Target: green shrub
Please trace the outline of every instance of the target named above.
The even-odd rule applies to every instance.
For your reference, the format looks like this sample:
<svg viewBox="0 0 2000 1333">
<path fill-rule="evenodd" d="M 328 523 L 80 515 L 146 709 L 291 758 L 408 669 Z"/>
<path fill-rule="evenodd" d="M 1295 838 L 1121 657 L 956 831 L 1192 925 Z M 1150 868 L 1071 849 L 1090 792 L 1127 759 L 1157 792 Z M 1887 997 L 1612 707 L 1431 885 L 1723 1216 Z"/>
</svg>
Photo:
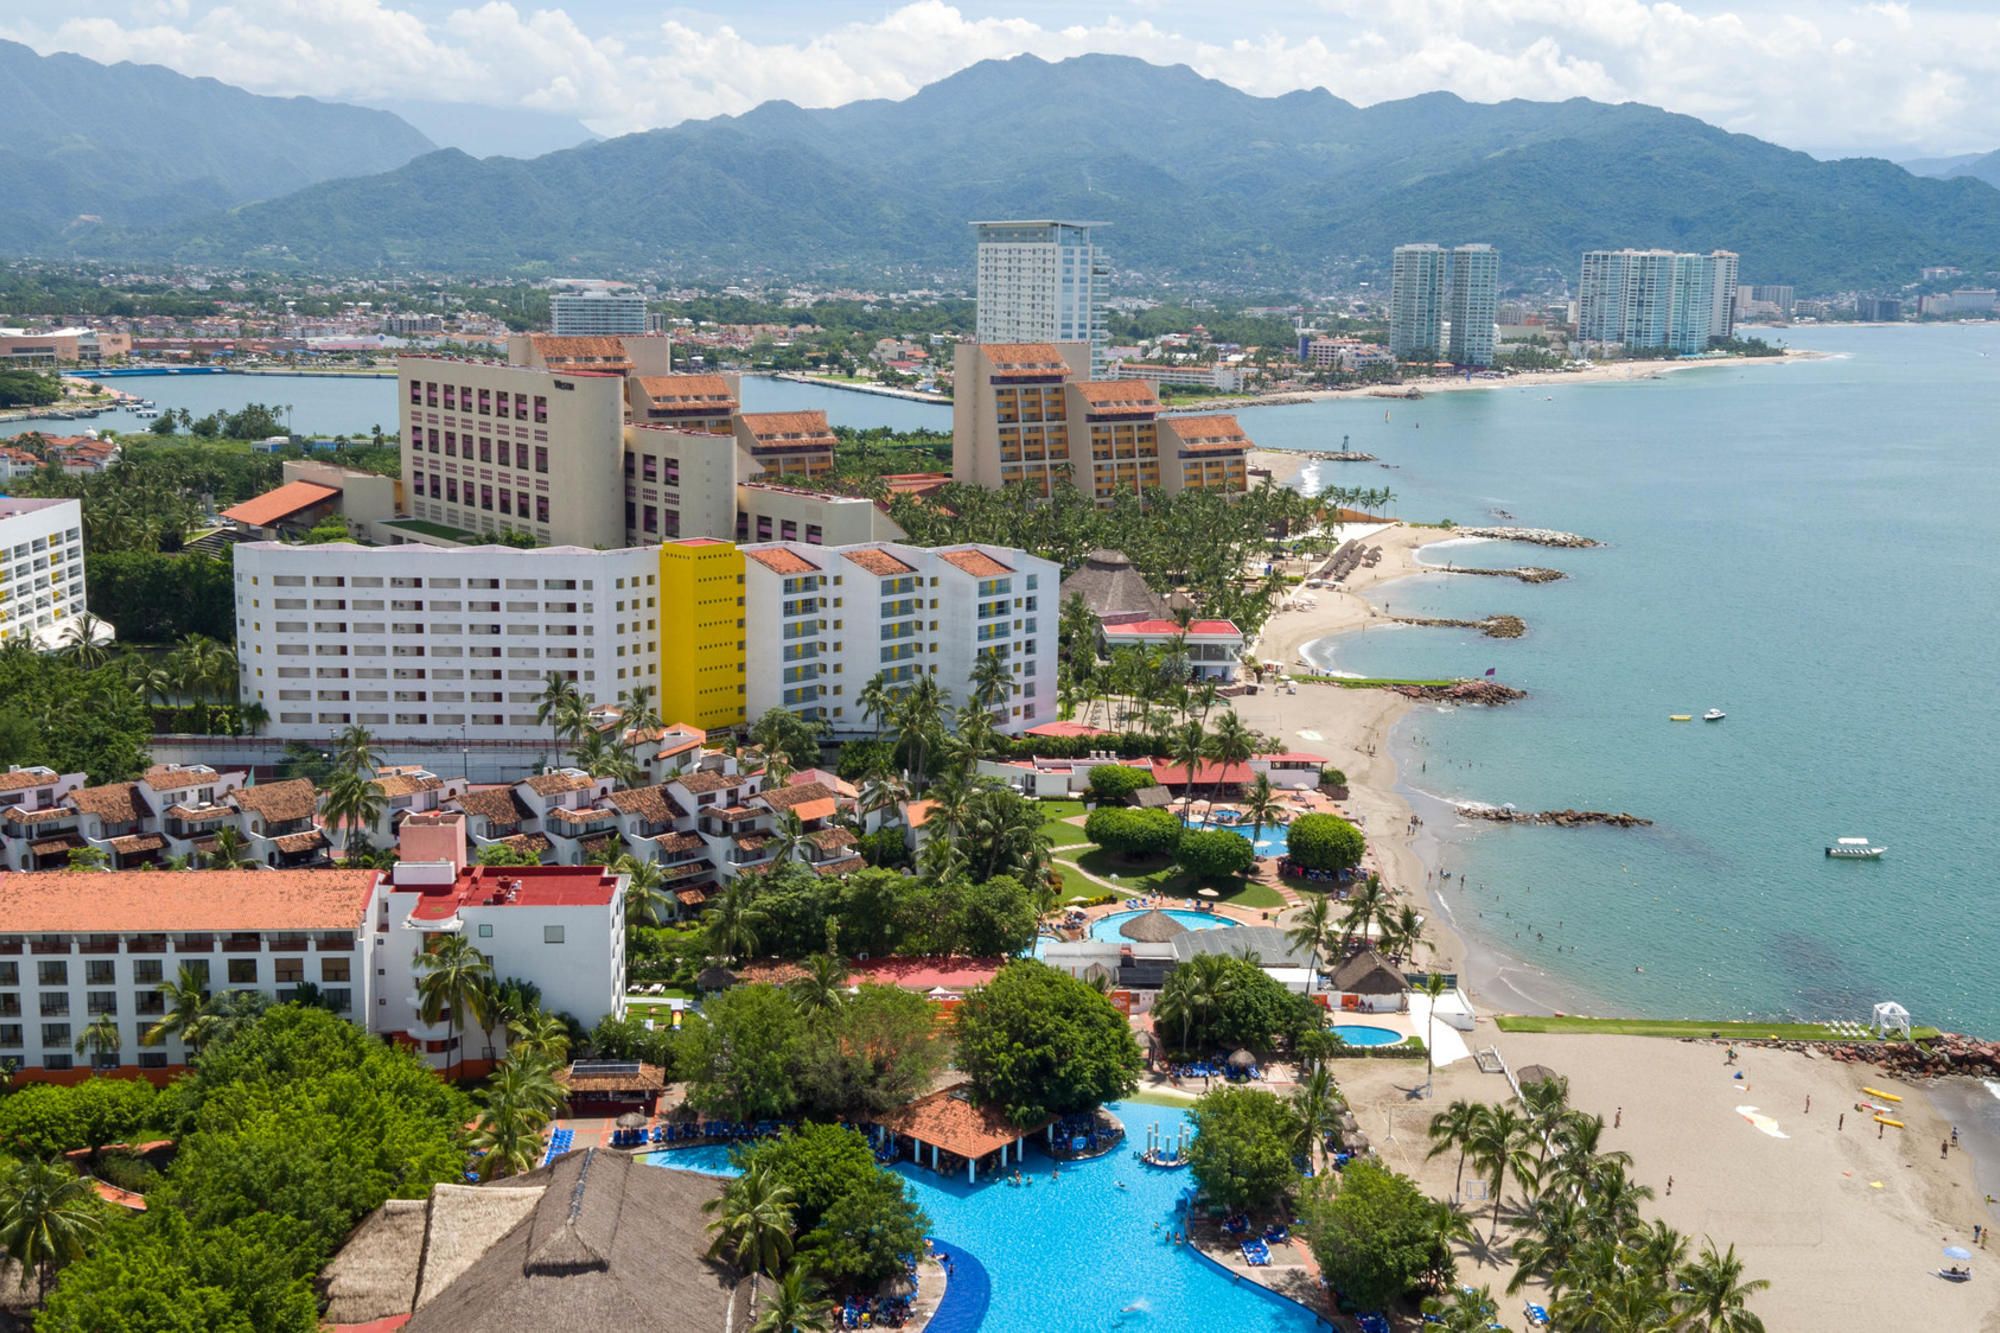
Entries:
<svg viewBox="0 0 2000 1333">
<path fill-rule="evenodd" d="M 1091 769 L 1089 789 L 1092 798 L 1100 802 L 1125 802 L 1138 790 L 1155 785 L 1154 777 L 1149 770 L 1121 765 L 1104 764 Z"/>
<path fill-rule="evenodd" d="M 1292 859 L 1309 868 L 1326 871 L 1348 869 L 1358 864 L 1365 848 L 1364 836 L 1354 825 L 1337 816 L 1326 814 L 1302 815 L 1291 824 L 1288 836 L 1289 853 Z"/>
<path fill-rule="evenodd" d="M 1237 833 L 1225 829 L 1207 830 L 1186 829 L 1180 834 L 1175 857 L 1184 869 L 1204 879 L 1212 879 L 1246 874 L 1253 866 L 1255 858 L 1254 848 L 1250 841 Z"/>
<path fill-rule="evenodd" d="M 1101 807 L 1091 813 L 1086 822 L 1085 833 L 1089 839 L 1109 851 L 1131 857 L 1170 855 L 1177 849 L 1182 829 L 1180 822 L 1170 811 Z"/>
</svg>

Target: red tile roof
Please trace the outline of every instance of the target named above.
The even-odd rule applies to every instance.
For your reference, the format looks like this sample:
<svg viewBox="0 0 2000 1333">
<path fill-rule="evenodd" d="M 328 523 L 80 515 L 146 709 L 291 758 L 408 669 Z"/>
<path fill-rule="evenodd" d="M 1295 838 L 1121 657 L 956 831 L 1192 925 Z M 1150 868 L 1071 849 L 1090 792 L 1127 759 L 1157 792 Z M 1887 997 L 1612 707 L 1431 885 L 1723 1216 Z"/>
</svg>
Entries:
<svg viewBox="0 0 2000 1333">
<path fill-rule="evenodd" d="M 818 572 L 820 567 L 785 547 L 762 549 L 744 548 L 743 554 L 775 573 L 782 575 L 798 575 Z"/>
<path fill-rule="evenodd" d="M 145 784 L 156 792 L 162 793 L 213 784 L 219 781 L 221 775 L 212 769 L 183 767 L 177 768 L 164 765 L 157 765 L 148 769 L 144 776 Z"/>
<path fill-rule="evenodd" d="M 1011 574 L 1013 570 L 983 552 L 977 550 L 939 551 L 939 558 L 974 577 L 985 578 Z"/>
<path fill-rule="evenodd" d="M 1015 1125 L 996 1108 L 975 1106 L 961 1089 L 950 1089 L 925 1096 L 881 1120 L 884 1125 L 896 1132 L 967 1159 L 977 1159 L 1047 1125 L 1047 1118 L 1030 1125 Z"/>
<path fill-rule="evenodd" d="M 591 788 L 595 784 L 593 779 L 580 773 L 555 772 L 535 775 L 524 780 L 526 785 L 537 794 L 545 796 L 554 795 Z"/>
<path fill-rule="evenodd" d="M 1178 439 L 1183 450 L 1228 450 L 1249 448 L 1253 445 L 1233 415 L 1212 415 L 1196 417 L 1168 418 L 1165 423 Z"/>
<path fill-rule="evenodd" d="M 1057 721 L 1026 729 L 1022 735 L 1055 738 L 1090 737 L 1115 734 L 1085 723 L 1070 721 Z"/>
<path fill-rule="evenodd" d="M 742 413 L 737 418 L 760 447 L 819 445 L 831 450 L 837 442 L 830 428 L 824 410 L 772 413 Z"/>
<path fill-rule="evenodd" d="M 1203 786 L 1212 784 L 1243 785 L 1254 781 L 1255 775 L 1247 762 L 1238 762 L 1222 765 L 1212 761 L 1203 761 L 1195 772 L 1194 785 Z M 1160 786 L 1188 786 L 1187 768 L 1156 758 L 1150 762 L 1155 781 Z"/>
<path fill-rule="evenodd" d="M 1041 343 L 981 344 L 979 350 L 990 364 L 992 378 L 1041 377 L 1069 374 L 1069 366 L 1054 344 Z"/>
<path fill-rule="evenodd" d="M 1255 759 L 1270 762 L 1306 762 L 1323 764 L 1328 761 L 1322 756 L 1314 754 L 1298 752 L 1281 752 L 1256 755 Z"/>
<path fill-rule="evenodd" d="M 537 354 L 551 367 L 574 364 L 608 370 L 627 370 L 632 365 L 622 340 L 613 336 L 594 337 L 529 334 L 530 340 Z"/>
<path fill-rule="evenodd" d="M 1103 633 L 1108 638 L 1174 636 L 1182 633 L 1181 627 L 1173 620 L 1155 619 L 1103 626 Z M 1188 625 L 1186 635 L 1190 638 L 1213 637 L 1241 637 L 1241 631 L 1229 620 L 1195 620 Z"/>
<path fill-rule="evenodd" d="M 109 823 L 131 822 L 146 819 L 150 814 L 150 808 L 137 796 L 137 783 L 118 783 L 99 787 L 79 789 L 71 792 L 64 799 L 75 809 L 84 813 L 95 815 Z"/>
<path fill-rule="evenodd" d="M 79 892 L 77 881 L 65 875 L 0 873 L 0 934 L 350 930 L 361 926 L 378 872 L 371 870 L 128 871 L 91 875 L 87 894 Z"/>
<path fill-rule="evenodd" d="M 441 920 L 450 918 L 462 907 L 491 907 L 514 906 L 534 907 L 602 905 L 610 903 L 617 888 L 617 876 L 600 866 L 549 866 L 545 867 L 466 867 L 450 885 L 422 885 L 409 915 L 414 920 Z"/>
<path fill-rule="evenodd" d="M 897 986 L 906 989 L 964 989 L 987 984 L 996 976 L 1002 963 L 1000 957 L 931 956 L 876 959 L 854 965 L 851 975 L 853 981 Z"/>
<path fill-rule="evenodd" d="M 878 548 L 858 551 L 844 552 L 845 558 L 872 574 L 879 576 L 897 576 L 913 573 L 914 567 Z"/>
<path fill-rule="evenodd" d="M 822 784 L 815 781 L 763 790 L 759 795 L 762 801 L 774 810 L 796 809 L 802 819 L 816 817 L 807 814 L 805 807 L 825 801 L 830 803 L 834 797 L 834 791 Z"/>
<path fill-rule="evenodd" d="M 0 775 L 0 791 L 15 791 L 33 787 L 54 785 L 60 780 L 58 775 L 40 775 L 29 772 L 9 772 Z"/>
<path fill-rule="evenodd" d="M 286 518 L 340 495 L 340 489 L 304 481 L 294 481 L 221 512 L 222 518 L 250 527 L 268 527 Z"/>
<path fill-rule="evenodd" d="M 236 789 L 226 794 L 226 798 L 242 810 L 261 814 L 269 821 L 276 823 L 312 817 L 317 811 L 317 793 L 310 779 L 300 778 Z"/>
<path fill-rule="evenodd" d="M 721 375 L 677 374 L 665 376 L 636 377 L 636 382 L 649 400 L 657 404 L 678 409 L 702 409 L 718 415 L 734 412 L 738 401 Z"/>
<path fill-rule="evenodd" d="M 1158 412 L 1161 405 L 1151 384 L 1143 380 L 1117 381 L 1085 381 L 1074 386 L 1084 398 L 1089 415 L 1149 416 Z"/>
</svg>

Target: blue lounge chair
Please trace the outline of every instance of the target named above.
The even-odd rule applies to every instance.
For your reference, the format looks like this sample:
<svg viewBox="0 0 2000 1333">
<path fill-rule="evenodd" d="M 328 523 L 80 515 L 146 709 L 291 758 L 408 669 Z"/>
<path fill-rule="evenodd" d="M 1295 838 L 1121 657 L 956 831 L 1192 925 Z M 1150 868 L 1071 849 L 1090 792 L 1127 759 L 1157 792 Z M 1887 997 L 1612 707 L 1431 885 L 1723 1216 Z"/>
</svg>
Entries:
<svg viewBox="0 0 2000 1333">
<path fill-rule="evenodd" d="M 1530 1327 L 1547 1327 L 1549 1323 L 1549 1317 L 1545 1308 L 1533 1303 L 1526 1303 L 1524 1311 L 1525 1317 Z"/>
<path fill-rule="evenodd" d="M 1363 1333 L 1390 1333 L 1390 1327 L 1385 1317 L 1380 1312 L 1367 1312 L 1357 1315 L 1357 1322 Z"/>
</svg>

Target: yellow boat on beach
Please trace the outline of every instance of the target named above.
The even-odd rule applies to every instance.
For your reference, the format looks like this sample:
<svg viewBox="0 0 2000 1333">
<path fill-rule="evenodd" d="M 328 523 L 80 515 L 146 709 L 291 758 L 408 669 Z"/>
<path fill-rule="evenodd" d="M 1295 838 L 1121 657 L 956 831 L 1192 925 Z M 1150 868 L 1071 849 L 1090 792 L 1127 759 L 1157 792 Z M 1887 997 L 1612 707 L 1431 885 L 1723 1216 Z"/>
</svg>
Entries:
<svg viewBox="0 0 2000 1333">
<path fill-rule="evenodd" d="M 1682 714 L 1680 715 L 1670 715 L 1670 721 L 1675 722 L 1686 722 L 1692 720 L 1692 714 Z"/>
<path fill-rule="evenodd" d="M 1900 1102 L 1904 1100 L 1902 1096 L 1871 1087 L 1863 1086 L 1862 1091 L 1873 1096 L 1896 1102 Z"/>
<path fill-rule="evenodd" d="M 1889 1127 L 1904 1128 L 1903 1122 L 1879 1115 L 1873 1117 L 1876 1122 Z"/>
</svg>

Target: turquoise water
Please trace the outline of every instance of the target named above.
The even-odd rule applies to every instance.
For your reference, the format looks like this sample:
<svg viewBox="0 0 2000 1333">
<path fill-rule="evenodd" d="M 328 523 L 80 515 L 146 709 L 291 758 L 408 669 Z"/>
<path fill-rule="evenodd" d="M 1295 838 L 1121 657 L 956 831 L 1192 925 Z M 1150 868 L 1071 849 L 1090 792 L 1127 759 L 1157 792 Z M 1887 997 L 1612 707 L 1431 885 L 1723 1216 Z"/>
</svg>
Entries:
<svg viewBox="0 0 2000 1333">
<path fill-rule="evenodd" d="M 1261 857 L 1285 856 L 1288 848 L 1288 828 L 1283 825 L 1265 825 L 1255 838 L 1251 837 L 1249 826 L 1239 826 L 1224 824 L 1215 824 L 1204 821 L 1190 821 L 1188 826 L 1198 830 L 1224 829 L 1252 842 L 1257 854 Z"/>
<path fill-rule="evenodd" d="M 896 1167 L 933 1223 L 931 1234 L 949 1250 L 962 1246 L 983 1264 L 992 1285 L 984 1328 L 1007 1332 L 1032 1329 L 1039 1333 L 1179 1333 L 1191 1329 L 1225 1329 L 1232 1333 L 1291 1333 L 1323 1326 L 1311 1313 L 1254 1285 L 1236 1283 L 1226 1271 L 1171 1243 L 1177 1196 L 1191 1182 L 1187 1172 L 1154 1170 L 1139 1163 L 1128 1146 L 1095 1161 L 1062 1165 L 1060 1179 L 1051 1179 L 1051 1160 L 1031 1149 L 1025 1171 L 1035 1182 L 1022 1188 L 994 1182 L 976 1186 L 904 1165 Z M 1120 1102 L 1109 1107 L 1126 1125 L 1128 1144 L 1144 1144 L 1152 1124 L 1169 1140 L 1178 1135 L 1186 1117 L 1176 1109 Z"/>
<path fill-rule="evenodd" d="M 680 1148 L 647 1154 L 644 1160 L 653 1165 L 668 1166 L 709 1175 L 733 1177 L 742 1173 L 731 1162 L 732 1147 L 728 1145 L 712 1144 Z"/>
<path fill-rule="evenodd" d="M 1405 1040 L 1405 1035 L 1389 1029 L 1364 1025 L 1337 1025 L 1334 1030 L 1347 1045 L 1365 1047 L 1396 1045 Z"/>
<path fill-rule="evenodd" d="M 159 408 L 184 407 L 198 417 L 217 410 L 235 411 L 252 402 L 291 407 L 291 430 L 303 435 L 367 434 L 377 425 L 390 432 L 397 430 L 396 380 L 293 375 L 205 374 L 201 375 L 122 377 L 111 382 L 116 388 L 153 400 Z M 741 383 L 746 411 L 826 410 L 830 424 L 859 427 L 886 426 L 901 430 L 924 428 L 949 431 L 952 416 L 949 406 L 747 376 Z M 48 433 L 75 433 L 88 429 L 140 432 L 149 425 L 125 411 L 81 421 L 0 422 L 0 439 L 35 428 Z"/>
<path fill-rule="evenodd" d="M 1237 922 L 1214 914 L 1180 909 L 1162 909 L 1171 918 L 1192 930 L 1203 930 L 1235 926 Z M 1141 911 L 1112 913 L 1093 922 L 1090 929 L 1090 937 L 1097 940 L 1115 940 L 1125 938 L 1118 932 L 1125 923 L 1148 913 Z"/>
<path fill-rule="evenodd" d="M 1460 926 L 1550 975 L 1550 996 L 1589 1010 L 1692 1017 L 1865 1017 L 1872 1001 L 1896 998 L 1923 1024 L 2000 1033 L 1992 802 L 2000 761 L 1991 703 L 2000 682 L 1991 611 L 2000 562 L 2000 325 L 1794 330 L 1793 343 L 1835 354 L 1825 361 L 1696 369 L 1635 384 L 1437 394 L 1418 402 L 1342 402 L 1241 412 L 1242 425 L 1263 445 L 1336 448 L 1342 435 L 1394 467 L 1323 464 L 1329 481 L 1394 488 L 1401 517 L 1483 523 L 1503 508 L 1524 524 L 1578 531 L 1611 544 L 1580 552 L 1483 542 L 1431 551 L 1432 561 L 1561 567 L 1570 579 L 1540 586 L 1493 578 L 1426 574 L 1376 591 L 1394 613 L 1460 618 L 1510 611 L 1527 619 L 1527 637 L 1500 642 L 1463 631 L 1395 627 L 1314 645 L 1317 662 L 1368 675 L 1497 675 L 1531 694 L 1510 708 L 1412 711 L 1394 736 L 1405 782 L 1437 843 L 1426 852 L 1456 873 L 1444 898 Z M 1516 828 L 1459 822 L 1433 798 L 1634 812 L 1657 822 L 1643 830 Z M 1830 862 L 1822 849 L 1837 836 L 1868 836 L 1890 849 L 1878 862 Z M 1712 706 L 1729 713 L 1718 725 L 1667 721 Z"/>
</svg>

